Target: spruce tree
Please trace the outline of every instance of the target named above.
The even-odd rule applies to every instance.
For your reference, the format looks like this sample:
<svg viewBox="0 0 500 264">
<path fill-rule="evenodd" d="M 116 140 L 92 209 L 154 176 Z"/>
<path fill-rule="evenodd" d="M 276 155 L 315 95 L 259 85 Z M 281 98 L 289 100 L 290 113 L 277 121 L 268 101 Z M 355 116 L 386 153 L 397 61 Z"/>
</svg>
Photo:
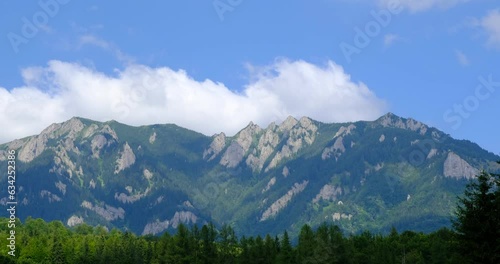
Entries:
<svg viewBox="0 0 500 264">
<path fill-rule="evenodd" d="M 459 244 L 459 251 L 466 260 L 471 263 L 500 263 L 500 249 L 499 245 L 500 241 L 500 193 L 499 189 L 500 185 L 500 175 L 482 171 L 477 178 L 472 180 L 468 183 L 463 197 L 459 198 L 459 202 L 456 213 L 456 220 L 453 221 L 453 226 L 458 234 Z"/>
</svg>

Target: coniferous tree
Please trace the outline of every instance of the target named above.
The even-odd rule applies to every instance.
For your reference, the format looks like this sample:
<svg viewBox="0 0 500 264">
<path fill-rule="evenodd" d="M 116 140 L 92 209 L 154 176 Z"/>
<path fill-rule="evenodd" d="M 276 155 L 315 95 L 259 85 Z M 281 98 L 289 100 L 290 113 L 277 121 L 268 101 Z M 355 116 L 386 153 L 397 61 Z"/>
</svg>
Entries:
<svg viewBox="0 0 500 264">
<path fill-rule="evenodd" d="M 277 252 L 276 244 L 275 240 L 273 240 L 269 234 L 267 234 L 264 240 L 264 254 L 266 261 L 264 262 L 268 264 L 275 263 Z"/>
<path fill-rule="evenodd" d="M 241 264 L 252 263 L 252 258 L 249 247 L 247 238 L 244 236 L 242 236 L 240 240 L 240 244 L 241 252 L 239 256 L 239 263 Z"/>
<path fill-rule="evenodd" d="M 223 225 L 219 234 L 220 251 L 219 254 L 220 255 L 219 259 L 219 263 L 234 263 L 235 261 L 235 255 L 237 243 L 237 239 L 234 231 L 232 227 L 228 225 Z"/>
<path fill-rule="evenodd" d="M 204 225 L 201 230 L 200 234 L 201 238 L 201 245 L 202 249 L 201 251 L 203 258 L 203 263 L 207 264 L 211 263 L 215 263 L 217 259 L 217 250 L 215 242 L 217 234 L 217 232 L 213 224 L 209 223 L 208 225 Z"/>
<path fill-rule="evenodd" d="M 469 182 L 464 193 L 464 197 L 459 198 L 459 202 L 456 213 L 457 219 L 452 223 L 458 235 L 459 245 L 460 252 L 465 259 L 472 263 L 500 263 L 499 232 L 500 227 L 499 218 L 500 211 L 499 204 L 499 199 L 500 176 L 497 174 L 493 174 L 482 171 L 477 177 Z"/>
<path fill-rule="evenodd" d="M 295 260 L 294 252 L 290 242 L 289 236 L 287 231 L 285 231 L 282 239 L 281 242 L 280 252 L 278 256 L 278 263 L 288 264 L 291 263 L 296 263 Z"/>
<path fill-rule="evenodd" d="M 315 240 L 314 233 L 309 225 L 305 224 L 301 229 L 299 235 L 297 250 L 297 258 L 300 264 L 301 263 L 314 263 L 315 261 L 314 256 L 314 252 L 316 245 Z"/>
</svg>

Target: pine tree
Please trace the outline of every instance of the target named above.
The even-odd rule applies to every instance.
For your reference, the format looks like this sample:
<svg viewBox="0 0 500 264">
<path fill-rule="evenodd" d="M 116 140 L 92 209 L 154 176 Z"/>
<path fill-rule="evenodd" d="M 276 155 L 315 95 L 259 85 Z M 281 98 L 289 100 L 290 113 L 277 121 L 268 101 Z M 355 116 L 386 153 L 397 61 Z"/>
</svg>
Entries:
<svg viewBox="0 0 500 264">
<path fill-rule="evenodd" d="M 275 260 L 277 253 L 278 250 L 276 246 L 275 240 L 273 240 L 269 234 L 267 234 L 264 240 L 264 248 L 265 248 L 264 252 L 266 260 L 265 263 L 275 263 Z"/>
<path fill-rule="evenodd" d="M 217 258 L 217 249 L 215 243 L 217 232 L 213 224 L 209 223 L 208 225 L 204 225 L 201 230 L 200 237 L 201 235 L 202 247 L 202 251 L 201 249 L 203 260 L 204 258 L 203 263 L 207 264 L 216 262 Z"/>
<path fill-rule="evenodd" d="M 285 230 L 283 237 L 281 241 L 280 253 L 278 257 L 278 263 L 288 264 L 292 263 L 296 263 L 292 246 L 291 245 L 288 233 Z"/>
<path fill-rule="evenodd" d="M 234 231 L 231 226 L 227 225 L 223 225 L 219 234 L 219 239 L 220 249 L 219 256 L 220 254 L 219 263 L 234 263 L 235 261 L 235 250 L 237 242 L 237 239 Z"/>
<path fill-rule="evenodd" d="M 499 220 L 500 208 L 499 204 L 500 196 L 500 175 L 489 173 L 482 171 L 477 178 L 472 180 L 468 183 L 463 197 L 459 198 L 459 202 L 456 213 L 456 219 L 452 224 L 458 234 L 460 252 L 465 259 L 472 263 L 500 263 L 500 250 L 499 246 L 500 240 L 500 224 Z"/>
<path fill-rule="evenodd" d="M 310 226 L 306 224 L 301 228 L 301 230 L 299 235 L 299 239 L 297 249 L 297 256 L 300 264 L 301 263 L 312 263 L 315 261 L 314 256 L 314 251 L 316 246 L 314 234 Z"/>
</svg>

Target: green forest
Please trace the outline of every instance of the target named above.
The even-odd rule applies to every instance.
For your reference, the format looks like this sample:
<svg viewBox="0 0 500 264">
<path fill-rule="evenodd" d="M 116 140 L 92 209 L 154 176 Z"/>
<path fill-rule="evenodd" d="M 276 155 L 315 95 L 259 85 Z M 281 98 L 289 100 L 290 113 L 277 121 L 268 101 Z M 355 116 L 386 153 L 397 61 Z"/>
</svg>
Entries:
<svg viewBox="0 0 500 264">
<path fill-rule="evenodd" d="M 11 229 L 8 218 L 0 219 L 0 240 L 4 241 L 0 253 L 0 263 L 135 263 L 313 263 L 500 263 L 500 175 L 483 172 L 468 184 L 463 197 L 459 199 L 456 218 L 453 222 L 453 229 L 443 228 L 428 234 L 409 231 L 399 232 L 393 228 L 389 234 L 374 234 L 368 231 L 357 234 L 345 235 L 339 227 L 325 223 L 314 229 L 307 225 L 303 226 L 298 234 L 288 234 L 285 230 L 281 235 L 274 236 L 238 237 L 228 224 L 218 228 L 210 223 L 199 227 L 195 225 L 188 227 L 182 224 L 178 225 L 175 234 L 164 233 L 160 236 L 137 236 L 130 232 L 123 232 L 116 229 L 109 231 L 102 227 L 94 227 L 83 224 L 68 229 L 59 221 L 46 222 L 42 219 L 27 218 L 22 224 L 17 218 L 15 225 L 15 256 L 8 255 L 11 250 L 8 246 Z"/>
<path fill-rule="evenodd" d="M 193 225 L 190 229 L 180 223 L 174 236 L 166 233 L 159 237 L 153 236 L 137 236 L 128 232 L 122 232 L 115 229 L 108 232 L 102 227 L 93 227 L 83 224 L 71 230 L 58 221 L 47 223 L 41 219 L 27 219 L 25 223 L 16 227 L 16 258 L 7 255 L 7 247 L 2 248 L 2 263 L 37 263 L 248 263 L 400 263 L 404 261 L 408 263 L 461 263 L 461 258 L 455 249 L 457 245 L 457 238 L 455 233 L 448 229 L 443 229 L 430 234 L 418 233 L 407 231 L 400 234 L 394 230 L 388 236 L 376 235 L 368 232 L 346 237 L 337 226 L 323 224 L 313 231 L 308 225 L 303 226 L 295 242 L 291 241 L 287 231 L 279 236 L 237 237 L 230 226 L 224 226 L 218 230 L 211 223 L 199 228 Z M 2 219 L 1 241 L 7 241 L 6 219 Z"/>
</svg>

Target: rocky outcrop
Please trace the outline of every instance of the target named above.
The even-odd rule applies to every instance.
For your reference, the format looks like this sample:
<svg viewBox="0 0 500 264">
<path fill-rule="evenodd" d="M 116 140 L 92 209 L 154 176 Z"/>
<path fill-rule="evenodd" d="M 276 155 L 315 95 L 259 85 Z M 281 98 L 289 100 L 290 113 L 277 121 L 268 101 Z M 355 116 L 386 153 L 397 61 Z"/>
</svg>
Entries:
<svg viewBox="0 0 500 264">
<path fill-rule="evenodd" d="M 113 139 L 116 141 L 118 141 L 118 137 L 116 133 L 110 126 L 106 124 L 98 131 L 101 133 L 109 135 Z"/>
<path fill-rule="evenodd" d="M 118 155 L 120 156 L 116 162 L 116 168 L 113 174 L 117 174 L 127 168 L 134 164 L 136 159 L 135 154 L 134 154 L 132 149 L 129 145 L 127 141 L 123 147 L 123 151 Z"/>
<path fill-rule="evenodd" d="M 313 203 L 317 203 L 321 200 L 331 201 L 335 201 L 339 195 L 342 195 L 342 188 L 340 187 L 336 187 L 332 185 L 327 184 L 322 187 L 322 188 L 315 198 L 313 199 Z"/>
<path fill-rule="evenodd" d="M 272 159 L 265 171 L 269 171 L 269 170 L 274 168 L 282 161 L 290 158 L 305 146 L 311 145 L 314 142 L 318 128 L 313 122 L 312 120 L 306 117 L 303 117 L 296 123 L 293 121 L 294 119 L 289 118 L 279 126 L 279 130 L 284 132 L 288 137 L 285 145 L 276 154 Z M 283 130 L 288 128 L 294 123 L 296 124 L 289 129 L 290 130 Z"/>
<path fill-rule="evenodd" d="M 91 142 L 92 156 L 95 158 L 99 158 L 99 155 L 100 151 L 104 146 L 109 145 L 109 143 L 104 135 L 100 134 L 94 136 Z"/>
<path fill-rule="evenodd" d="M 43 200 L 43 198 L 47 197 L 49 203 L 55 202 L 59 202 L 63 200 L 58 196 L 54 194 L 49 191 L 45 190 L 43 190 L 40 192 L 40 196 Z"/>
<path fill-rule="evenodd" d="M 198 218 L 196 215 L 189 211 L 183 211 L 179 212 L 176 212 L 173 217 L 170 221 L 172 227 L 175 228 L 181 223 L 189 225 L 190 224 L 194 224 L 196 223 Z"/>
<path fill-rule="evenodd" d="M 295 117 L 289 116 L 279 125 L 278 129 L 280 132 L 289 131 L 299 122 L 294 118 Z"/>
<path fill-rule="evenodd" d="M 255 171 L 259 172 L 263 169 L 264 164 L 272 154 L 280 141 L 278 132 L 278 128 L 275 124 L 271 124 L 260 138 L 257 147 L 253 151 L 248 157 L 245 163 Z"/>
<path fill-rule="evenodd" d="M 282 172 L 282 174 L 285 178 L 289 176 L 288 175 L 290 174 L 290 172 L 287 166 L 284 166 Z"/>
<path fill-rule="evenodd" d="M 187 200 L 183 202 L 183 206 L 190 208 L 194 208 L 194 207 L 190 201 L 188 200 Z"/>
<path fill-rule="evenodd" d="M 147 180 L 151 180 L 153 177 L 153 173 L 148 170 L 149 169 L 144 169 L 143 171 L 143 175 Z"/>
<path fill-rule="evenodd" d="M 53 149 L 55 153 L 54 158 L 54 163 L 53 167 L 48 172 L 54 173 L 58 175 L 62 175 L 65 173 L 67 173 L 70 179 L 75 175 L 78 177 L 83 177 L 83 169 L 80 165 L 77 169 L 77 165 L 70 159 L 67 148 L 66 149 L 63 145 L 59 145 Z"/>
<path fill-rule="evenodd" d="M 34 136 L 29 139 L 22 147 L 18 154 L 18 160 L 25 162 L 31 162 L 35 158 L 39 156 L 47 147 L 47 143 L 49 139 L 55 139 L 59 137 L 64 136 L 67 138 L 72 139 L 76 138 L 77 134 L 84 128 L 84 124 L 77 118 L 72 118 L 66 122 L 57 124 L 53 124 L 48 127 L 41 132 L 38 136 Z"/>
<path fill-rule="evenodd" d="M 463 178 L 470 179 L 475 177 L 480 171 L 473 167 L 459 156 L 453 152 L 449 152 L 444 164 L 443 174 L 445 177 L 449 177 L 458 179 Z"/>
<path fill-rule="evenodd" d="M 93 205 L 92 203 L 87 201 L 83 201 L 81 205 L 81 207 L 88 209 L 94 212 L 102 217 L 106 220 L 109 221 L 113 221 L 117 219 L 124 219 L 125 215 L 125 213 L 124 209 L 120 207 L 118 208 L 113 207 L 106 204 L 105 203 L 103 207 L 97 205 Z"/>
<path fill-rule="evenodd" d="M 8 149 L 12 149 L 17 150 L 23 146 L 27 141 L 31 139 L 31 137 L 28 138 L 18 139 L 17 139 L 7 144 L 8 148 Z"/>
<path fill-rule="evenodd" d="M 153 222 L 147 223 L 143 230 L 142 235 L 150 235 L 148 234 L 154 235 L 159 234 L 169 228 L 170 222 L 169 220 L 161 221 L 158 219 L 157 219 Z"/>
<path fill-rule="evenodd" d="M 269 207 L 264 212 L 261 217 L 260 222 L 264 221 L 278 214 L 283 208 L 287 206 L 287 205 L 293 197 L 294 196 L 303 191 L 306 187 L 309 181 L 305 180 L 301 183 L 295 183 L 289 191 L 284 195 L 276 201 Z"/>
<path fill-rule="evenodd" d="M 292 117 L 288 117 L 285 121 L 278 126 L 272 122 L 265 130 L 251 122 L 246 128 L 239 132 L 229 144 L 221 158 L 219 164 L 228 168 L 236 168 L 245 158 L 245 164 L 256 172 L 261 172 L 267 162 L 271 159 L 265 171 L 275 168 L 280 162 L 291 157 L 303 147 L 310 145 L 314 142 L 318 128 L 311 119 L 304 117 L 297 121 Z M 209 161 L 215 158 L 226 146 L 226 138 L 224 134 L 220 134 L 215 137 L 209 148 L 204 151 L 203 158 Z M 280 144 L 284 145 L 278 150 L 275 148 Z"/>
<path fill-rule="evenodd" d="M 395 115 L 391 113 L 389 113 L 377 119 L 376 123 L 383 126 L 384 127 L 391 127 L 404 129 L 414 131 L 416 131 L 422 135 L 423 135 L 427 132 L 428 128 L 426 125 L 420 122 L 410 118 L 406 119 L 404 119 Z"/>
<path fill-rule="evenodd" d="M 245 150 L 244 149 L 240 144 L 235 141 L 233 141 L 229 147 L 227 149 L 224 154 L 219 163 L 223 166 L 225 166 L 228 168 L 234 168 L 238 166 L 238 165 L 242 160 L 245 154 Z"/>
<path fill-rule="evenodd" d="M 333 145 L 324 149 L 321 156 L 322 160 L 325 160 L 330 158 L 333 157 L 337 160 L 346 150 L 344 143 L 344 137 L 350 135 L 356 128 L 356 126 L 352 124 L 348 125 L 350 126 L 344 127 L 346 126 L 341 126 L 333 138 L 335 141 Z M 351 142 L 351 147 L 353 147 L 355 143 Z"/>
<path fill-rule="evenodd" d="M 89 183 L 89 188 L 94 189 L 95 189 L 96 185 L 96 181 L 95 183 L 94 179 L 91 179 Z"/>
<path fill-rule="evenodd" d="M 438 150 L 434 148 L 432 148 L 429 152 L 427 156 L 427 159 L 430 159 L 435 156 L 438 152 Z"/>
<path fill-rule="evenodd" d="M 66 194 L 66 184 L 65 184 L 60 181 L 59 181 L 55 183 L 56 189 L 57 187 L 59 191 L 64 195 Z"/>
<path fill-rule="evenodd" d="M 217 134 L 219 135 L 214 136 L 213 140 L 208 149 L 205 150 L 203 154 L 203 159 L 210 161 L 217 157 L 220 152 L 224 149 L 226 142 L 226 135 L 223 133 Z"/>
<path fill-rule="evenodd" d="M 332 215 L 332 220 L 335 221 L 341 221 L 339 220 L 344 219 L 351 220 L 353 216 L 350 214 L 348 214 L 336 212 L 333 214 Z"/>
<path fill-rule="evenodd" d="M 124 193 L 120 193 L 116 192 L 114 196 L 115 199 L 125 204 L 131 204 L 139 200 L 149 194 L 150 190 L 149 186 L 143 193 L 139 193 L 132 195 L 128 195 Z M 130 194 L 132 191 L 132 189 L 128 190 Z"/>
<path fill-rule="evenodd" d="M 350 126 L 344 127 L 346 126 L 341 126 L 337 132 L 336 133 L 334 137 L 335 138 L 342 136 L 343 137 L 351 134 L 356 128 L 357 127 L 353 124 L 348 125 Z"/>
<path fill-rule="evenodd" d="M 30 162 L 35 158 L 38 156 L 45 150 L 47 141 L 49 139 L 47 135 L 41 134 L 39 136 L 35 136 L 30 138 L 28 142 L 22 147 L 18 154 L 18 159 L 21 161 L 26 162 Z"/>
<path fill-rule="evenodd" d="M 96 132 L 99 128 L 100 127 L 96 124 L 92 124 L 87 127 L 83 129 L 82 133 L 82 137 L 84 138 L 88 138 L 96 133 Z"/>
<path fill-rule="evenodd" d="M 337 138 L 332 146 L 324 149 L 321 156 L 322 160 L 325 160 L 331 158 L 332 156 L 335 157 L 336 161 L 346 150 L 346 149 L 343 143 L 343 137 L 341 136 Z"/>
<path fill-rule="evenodd" d="M 95 158 L 99 158 L 100 153 L 103 148 L 108 147 L 118 142 L 118 137 L 116 133 L 109 125 L 105 125 L 100 129 L 96 124 L 92 124 L 84 133 L 86 139 L 87 138 L 92 137 L 91 144 L 92 156 Z"/>
<path fill-rule="evenodd" d="M 231 144 L 223 155 L 220 161 L 220 165 L 230 168 L 234 168 L 238 166 L 243 159 L 245 155 L 248 151 L 253 141 L 253 138 L 263 130 L 260 127 L 250 122 L 250 124 L 236 135 L 236 138 Z"/>
<path fill-rule="evenodd" d="M 156 132 L 153 132 L 149 138 L 149 143 L 152 144 L 155 142 L 156 138 Z"/>
<path fill-rule="evenodd" d="M 84 219 L 81 217 L 79 217 L 75 215 L 72 216 L 68 219 L 66 223 L 67 223 L 67 226 L 71 227 L 84 223 Z"/>
<path fill-rule="evenodd" d="M 273 179 L 272 177 L 266 186 L 262 191 L 262 193 L 267 192 L 276 182 L 276 177 L 273 177 Z"/>
<path fill-rule="evenodd" d="M 164 231 L 170 227 L 175 228 L 181 223 L 188 225 L 195 224 L 198 220 L 197 216 L 191 212 L 187 211 L 181 211 L 175 213 L 173 217 L 169 220 L 159 221 L 161 220 L 157 219 L 153 222 L 147 223 L 143 230 L 142 235 L 146 235 L 150 234 L 155 235 L 160 233 Z"/>
</svg>

